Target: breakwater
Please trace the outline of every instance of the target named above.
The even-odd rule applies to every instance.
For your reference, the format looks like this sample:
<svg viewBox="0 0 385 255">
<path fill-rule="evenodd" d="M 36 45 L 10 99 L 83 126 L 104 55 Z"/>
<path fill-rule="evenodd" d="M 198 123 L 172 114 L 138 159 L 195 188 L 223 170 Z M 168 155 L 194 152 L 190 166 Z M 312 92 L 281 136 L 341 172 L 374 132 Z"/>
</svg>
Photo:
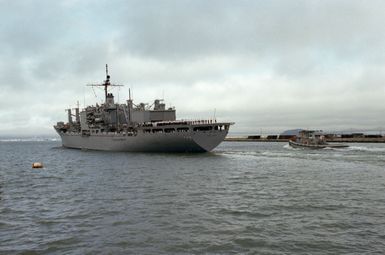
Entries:
<svg viewBox="0 0 385 255">
<path fill-rule="evenodd" d="M 227 136 L 224 141 L 235 142 L 287 142 L 292 139 L 294 140 L 296 136 L 289 136 L 291 137 L 286 136 L 272 135 L 264 136 L 256 135 L 251 136 Z M 366 136 L 359 137 L 349 136 L 326 136 L 326 142 L 351 143 L 385 143 L 385 136 L 379 135 L 370 135 Z"/>
</svg>

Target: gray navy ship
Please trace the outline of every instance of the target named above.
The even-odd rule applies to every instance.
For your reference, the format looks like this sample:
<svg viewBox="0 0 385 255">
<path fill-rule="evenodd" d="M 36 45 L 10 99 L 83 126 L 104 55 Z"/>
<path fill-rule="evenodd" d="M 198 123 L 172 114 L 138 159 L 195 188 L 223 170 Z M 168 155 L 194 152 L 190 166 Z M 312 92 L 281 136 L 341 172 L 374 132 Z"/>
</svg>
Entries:
<svg viewBox="0 0 385 255">
<path fill-rule="evenodd" d="M 110 76 L 108 73 L 108 67 L 106 64 L 106 80 L 100 84 L 91 84 L 87 86 L 99 86 L 104 87 L 105 101 L 102 105 L 87 106 L 81 112 L 78 105 L 75 109 L 75 114 L 72 113 L 72 109 L 67 109 L 68 115 L 68 123 L 58 122 L 54 127 L 57 132 L 60 136 L 64 147 L 82 149 L 113 151 L 148 152 L 204 152 L 211 151 L 225 139 L 230 127 L 234 123 L 228 122 L 218 122 L 215 120 L 176 120 L 176 108 L 167 108 L 162 100 L 156 99 L 151 106 L 143 103 L 136 105 L 131 98 L 131 93 L 129 93 L 129 98 L 125 104 L 115 103 L 113 94 L 108 92 L 108 88 L 116 86 L 123 86 L 110 83 Z"/>
</svg>

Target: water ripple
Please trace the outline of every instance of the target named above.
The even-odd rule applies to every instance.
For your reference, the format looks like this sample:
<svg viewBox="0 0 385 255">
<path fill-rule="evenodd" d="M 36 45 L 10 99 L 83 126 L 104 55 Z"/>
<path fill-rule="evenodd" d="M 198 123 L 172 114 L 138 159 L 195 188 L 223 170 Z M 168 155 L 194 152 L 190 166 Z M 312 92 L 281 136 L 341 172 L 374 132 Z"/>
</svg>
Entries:
<svg viewBox="0 0 385 255">
<path fill-rule="evenodd" d="M 311 151 L 291 149 L 281 143 L 225 143 L 211 154 L 175 154 L 111 153 L 63 149 L 56 141 L 0 141 L 0 160 L 5 163 L 0 166 L 0 254 L 259 254 L 380 254 L 384 251 L 385 227 L 384 165 L 385 146 L 380 144 L 364 144 L 343 150 L 331 150 Z M 46 167 L 39 170 L 31 169 L 31 162 L 42 161 Z"/>
</svg>

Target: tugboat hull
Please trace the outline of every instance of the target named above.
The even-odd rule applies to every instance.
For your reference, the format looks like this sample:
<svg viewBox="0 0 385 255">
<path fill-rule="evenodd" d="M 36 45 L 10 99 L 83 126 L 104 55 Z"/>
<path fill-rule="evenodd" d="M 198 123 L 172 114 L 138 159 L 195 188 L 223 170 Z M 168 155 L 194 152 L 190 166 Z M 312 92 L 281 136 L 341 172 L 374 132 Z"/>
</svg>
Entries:
<svg viewBox="0 0 385 255">
<path fill-rule="evenodd" d="M 289 141 L 289 145 L 294 148 L 298 148 L 315 149 L 333 148 L 344 148 L 349 147 L 348 145 L 340 144 L 310 144 L 298 143 L 293 141 Z"/>
</svg>

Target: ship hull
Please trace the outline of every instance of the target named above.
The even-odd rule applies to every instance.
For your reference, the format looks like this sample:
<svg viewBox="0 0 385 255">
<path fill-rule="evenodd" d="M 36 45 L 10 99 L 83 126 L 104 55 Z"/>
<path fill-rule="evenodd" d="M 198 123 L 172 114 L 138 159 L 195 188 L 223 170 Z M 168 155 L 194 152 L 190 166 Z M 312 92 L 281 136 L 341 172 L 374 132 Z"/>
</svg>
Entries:
<svg viewBox="0 0 385 255">
<path fill-rule="evenodd" d="M 294 148 L 298 148 L 315 149 L 333 148 L 344 148 L 349 147 L 348 145 L 340 144 L 318 144 L 320 145 L 308 144 L 298 143 L 293 141 L 289 141 L 289 145 L 293 147 Z"/>
<path fill-rule="evenodd" d="M 102 134 L 86 136 L 83 136 L 79 133 L 58 133 L 61 137 L 63 146 L 70 148 L 95 150 L 112 151 L 143 152 L 207 152 L 212 150 L 216 147 L 223 141 L 227 134 L 227 130 L 221 130 L 223 131 L 194 132 L 168 133 L 157 134 L 147 133 L 149 134 L 139 133 L 133 136 L 130 136 L 122 134 Z"/>
</svg>

